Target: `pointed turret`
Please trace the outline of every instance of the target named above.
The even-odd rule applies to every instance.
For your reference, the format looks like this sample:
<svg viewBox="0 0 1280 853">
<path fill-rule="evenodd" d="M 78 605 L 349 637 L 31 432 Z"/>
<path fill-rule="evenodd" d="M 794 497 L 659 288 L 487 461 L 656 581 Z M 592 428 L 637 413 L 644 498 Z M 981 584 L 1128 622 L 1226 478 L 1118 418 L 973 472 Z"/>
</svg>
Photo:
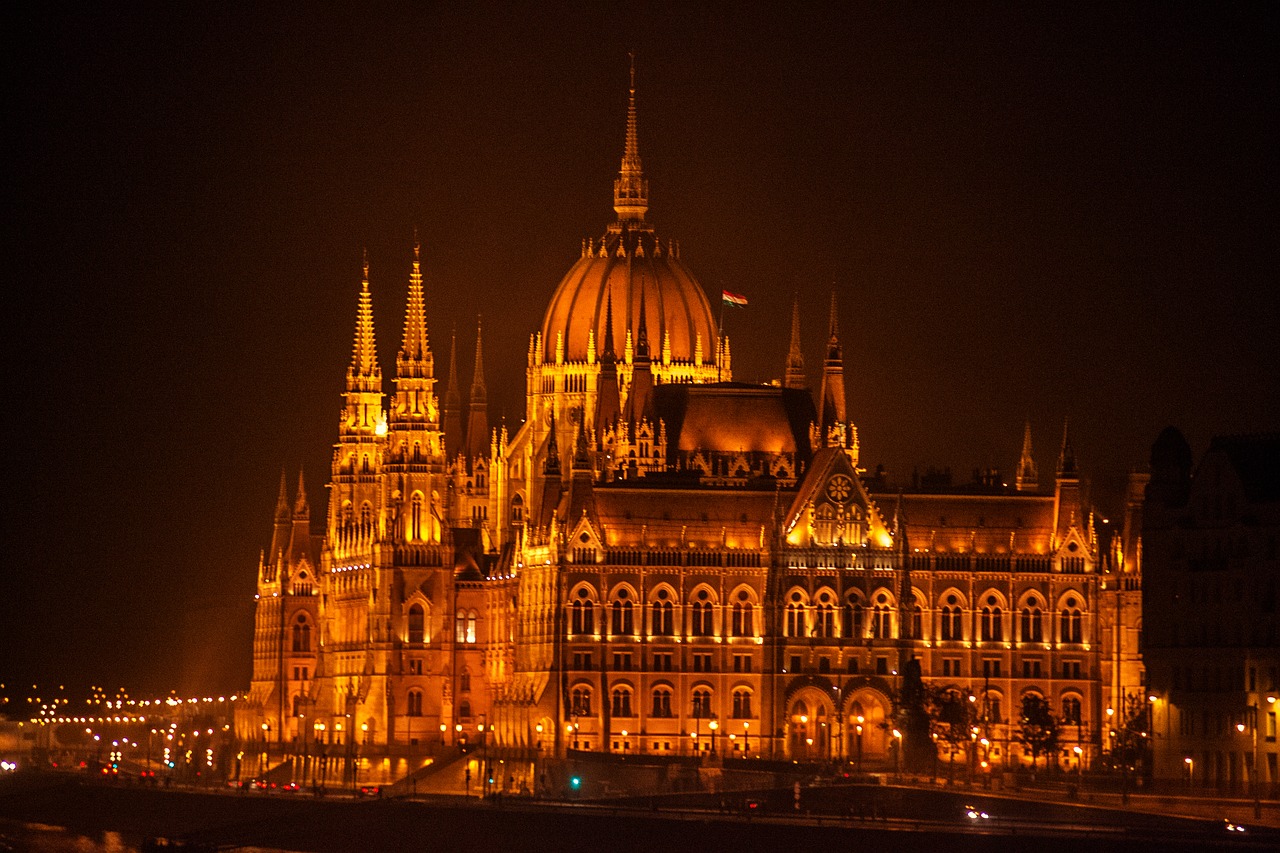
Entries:
<svg viewBox="0 0 1280 853">
<path fill-rule="evenodd" d="M 1058 463 L 1057 472 L 1059 477 L 1073 477 L 1077 476 L 1075 453 L 1069 435 L 1069 422 L 1064 420 L 1063 436 Z"/>
<path fill-rule="evenodd" d="M 438 402 L 435 396 L 434 359 L 430 349 L 426 323 L 424 290 L 421 269 L 420 248 L 415 230 L 414 254 L 407 297 L 402 344 L 396 359 L 396 390 L 390 416 L 392 428 L 406 428 L 419 432 L 438 421 Z M 404 438 L 403 442 L 393 443 L 409 446 L 416 442 L 421 449 L 429 440 L 423 435 Z"/>
<path fill-rule="evenodd" d="M 633 51 L 631 58 L 629 100 L 625 145 L 619 174 L 614 187 L 614 207 L 620 221 L 633 221 L 642 222 L 648 206 L 648 182 L 644 179 L 638 148 L 638 137 L 635 92 L 635 56 Z"/>
<path fill-rule="evenodd" d="M 611 291 L 607 291 L 604 339 L 604 347 L 600 359 L 600 371 L 595 422 L 596 430 L 601 433 L 616 422 L 620 411 L 620 391 L 618 379 L 616 354 L 614 350 L 613 319 Z"/>
<path fill-rule="evenodd" d="M 548 477 L 559 478 L 562 470 L 557 438 L 557 429 L 555 416 L 553 411 L 550 418 L 546 458 L 545 456 L 543 473 Z"/>
<path fill-rule="evenodd" d="M 842 351 L 838 330 L 836 293 L 832 291 L 829 319 L 829 334 L 826 357 L 824 361 L 822 387 L 818 410 L 820 433 L 820 440 L 825 447 L 829 444 L 831 431 L 837 424 L 843 424 L 847 419 L 846 414 Z"/>
<path fill-rule="evenodd" d="M 352 359 L 346 374 L 345 406 L 339 436 L 375 436 L 385 430 L 385 418 L 382 405 L 382 376 L 377 357 L 375 340 L 372 301 L 369 284 L 369 266 L 366 252 L 363 261 L 362 285 L 359 298 Z"/>
<path fill-rule="evenodd" d="M 297 490 L 292 516 L 294 520 L 301 518 L 309 518 L 310 509 L 305 486 L 304 470 L 300 468 L 299 472 Z"/>
<path fill-rule="evenodd" d="M 280 478 L 279 491 L 274 516 L 274 529 L 269 554 L 272 561 L 276 560 L 282 551 L 287 548 L 292 516 L 287 490 L 287 475 L 282 467 Z"/>
<path fill-rule="evenodd" d="M 797 296 L 793 301 L 793 309 L 790 345 L 786 365 L 784 384 L 785 388 L 801 389 L 805 387 L 804 362 L 801 346 L 800 329 L 800 316 Z"/>
<path fill-rule="evenodd" d="M 1083 520 L 1080 479 L 1077 472 L 1075 455 L 1069 436 L 1069 425 L 1064 419 L 1064 429 L 1055 484 L 1055 547 L 1066 539 L 1071 527 L 1082 524 Z"/>
<path fill-rule="evenodd" d="M 347 372 L 347 391 L 352 392 L 381 392 L 381 372 L 377 359 L 371 295 L 369 285 L 369 268 L 367 252 L 363 260 L 362 286 L 359 299 L 352 360 Z"/>
<path fill-rule="evenodd" d="M 1020 492 L 1025 491 L 1035 491 L 1038 487 L 1038 472 L 1033 455 L 1030 423 L 1028 419 L 1025 424 L 1023 444 L 1015 481 L 1016 490 Z"/>
<path fill-rule="evenodd" d="M 634 425 L 639 423 L 650 413 L 653 379 L 648 340 L 645 303 L 645 294 L 642 286 L 640 295 L 639 318 L 633 364 L 632 381 L 627 403 L 627 420 Z"/>
<path fill-rule="evenodd" d="M 487 402 L 487 391 L 484 375 L 482 344 L 482 330 L 480 318 L 477 317 L 477 331 L 473 379 L 470 390 L 468 409 L 468 424 L 466 434 L 468 460 L 475 460 L 487 455 L 490 441 Z"/>
<path fill-rule="evenodd" d="M 457 345 L 456 330 L 451 333 L 451 342 L 447 385 L 443 410 L 443 430 L 447 461 L 451 464 L 464 446 L 464 438 L 461 397 L 458 385 L 456 353 Z"/>
<path fill-rule="evenodd" d="M 275 519 L 277 523 L 284 522 L 288 522 L 291 517 L 287 491 L 286 473 L 282 467 L 276 507 L 275 512 Z"/>
</svg>

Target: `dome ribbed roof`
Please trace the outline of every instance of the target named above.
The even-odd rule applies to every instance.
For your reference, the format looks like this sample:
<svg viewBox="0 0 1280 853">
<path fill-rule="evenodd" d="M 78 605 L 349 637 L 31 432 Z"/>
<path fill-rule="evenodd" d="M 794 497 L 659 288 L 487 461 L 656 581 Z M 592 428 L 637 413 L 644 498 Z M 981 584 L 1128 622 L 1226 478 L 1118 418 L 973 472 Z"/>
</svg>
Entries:
<svg viewBox="0 0 1280 853">
<path fill-rule="evenodd" d="M 543 359 L 555 360 L 558 333 L 563 335 L 565 361 L 584 361 L 587 357 L 589 331 L 594 329 L 596 353 L 601 355 L 605 349 L 607 304 L 612 299 L 614 353 L 621 357 L 628 329 L 638 344 L 642 290 L 647 337 L 652 358 L 660 359 L 664 340 L 669 335 L 672 360 L 688 362 L 693 360 L 701 338 L 702 363 L 713 363 L 716 349 L 716 326 L 707 296 L 672 244 L 661 245 L 653 232 L 642 224 L 637 228 L 613 228 L 599 241 L 591 241 L 591 247 L 567 273 L 553 295 L 542 325 Z"/>
</svg>

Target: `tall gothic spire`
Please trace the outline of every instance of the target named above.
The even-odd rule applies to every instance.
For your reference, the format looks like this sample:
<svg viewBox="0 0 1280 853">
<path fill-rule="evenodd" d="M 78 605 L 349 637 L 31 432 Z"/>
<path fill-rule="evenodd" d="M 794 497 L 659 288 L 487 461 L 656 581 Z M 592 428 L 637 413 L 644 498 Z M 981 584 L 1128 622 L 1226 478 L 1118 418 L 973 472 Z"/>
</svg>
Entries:
<svg viewBox="0 0 1280 853">
<path fill-rule="evenodd" d="M 478 316 L 474 371 L 469 396 L 467 438 L 468 458 L 473 459 L 488 455 L 489 447 L 489 431 L 487 401 L 487 390 L 484 377 L 481 322 Z"/>
<path fill-rule="evenodd" d="M 1060 452 L 1057 471 L 1059 478 L 1073 478 L 1077 476 L 1076 460 L 1073 447 L 1069 435 L 1069 421 L 1064 419 L 1063 437 Z"/>
<path fill-rule="evenodd" d="M 643 176 L 638 147 L 637 117 L 635 99 L 635 53 L 631 52 L 629 99 L 626 138 L 619 176 L 614 183 L 614 207 L 620 221 L 625 220 L 643 221 L 648 205 L 648 182 Z"/>
<path fill-rule="evenodd" d="M 798 303 L 798 295 L 793 299 L 793 309 L 790 344 L 785 373 L 784 386 L 788 388 L 800 389 L 805 387 L 804 362 L 800 340 L 800 317 Z"/>
<path fill-rule="evenodd" d="M 368 274 L 369 266 L 366 251 L 363 261 L 362 287 L 359 300 L 352 361 L 347 372 L 347 391 L 372 392 L 381 392 L 381 374 L 377 359 L 374 330 L 372 305 Z"/>
<path fill-rule="evenodd" d="M 402 347 L 397 357 L 397 375 L 402 378 L 418 377 L 431 379 L 433 372 L 433 359 L 430 350 L 425 317 L 425 306 L 420 256 L 420 247 L 415 228 L 414 241 L 414 254 L 407 300 Z"/>
<path fill-rule="evenodd" d="M 295 518 L 305 517 L 309 517 L 310 510 L 306 492 L 305 483 L 304 470 L 300 468 L 299 472 L 296 498 L 293 513 Z"/>
<path fill-rule="evenodd" d="M 1016 491 L 1034 491 L 1038 486 L 1038 474 L 1033 455 L 1030 423 L 1028 419 L 1025 424 L 1023 444 L 1015 481 Z"/>
<path fill-rule="evenodd" d="M 275 512 L 275 518 L 277 522 L 287 521 L 290 517 L 290 509 L 287 491 L 286 473 L 282 466 L 278 495 Z"/>
<path fill-rule="evenodd" d="M 447 460 L 451 463 L 463 446 L 463 430 L 461 397 L 458 384 L 456 354 L 457 346 L 456 329 L 451 335 L 451 341 L 447 385 L 443 410 L 443 427 Z"/>
<path fill-rule="evenodd" d="M 826 358 L 824 362 L 821 394 L 818 413 L 822 445 L 827 446 L 831 428 L 847 420 L 846 412 L 842 352 L 838 331 L 836 293 L 832 291 L 829 321 L 829 336 Z"/>
<path fill-rule="evenodd" d="M 613 331 L 613 321 L 611 289 L 606 289 L 606 311 L 605 326 L 603 342 L 602 361 L 607 360 L 616 362 L 616 355 Z"/>
</svg>

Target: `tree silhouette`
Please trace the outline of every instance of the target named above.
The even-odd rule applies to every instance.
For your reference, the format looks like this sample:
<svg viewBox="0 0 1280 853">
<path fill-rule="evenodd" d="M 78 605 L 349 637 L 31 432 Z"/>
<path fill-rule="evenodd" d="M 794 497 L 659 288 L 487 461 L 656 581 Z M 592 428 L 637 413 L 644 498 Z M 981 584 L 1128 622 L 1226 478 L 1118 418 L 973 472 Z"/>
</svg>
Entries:
<svg viewBox="0 0 1280 853">
<path fill-rule="evenodd" d="M 1047 755 L 1057 751 L 1059 743 L 1059 726 L 1057 718 L 1053 715 L 1050 704 L 1044 698 L 1035 694 L 1029 694 L 1023 697 L 1021 710 L 1020 725 L 1017 738 L 1032 754 L 1034 771 L 1038 757 L 1042 754 Z"/>
</svg>

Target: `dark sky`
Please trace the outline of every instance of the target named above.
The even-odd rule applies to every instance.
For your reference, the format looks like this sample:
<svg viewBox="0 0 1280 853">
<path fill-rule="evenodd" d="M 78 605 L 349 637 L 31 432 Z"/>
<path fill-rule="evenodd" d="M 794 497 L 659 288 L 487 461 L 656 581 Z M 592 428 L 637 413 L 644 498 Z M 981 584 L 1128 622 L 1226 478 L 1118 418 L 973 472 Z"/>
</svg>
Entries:
<svg viewBox="0 0 1280 853">
<path fill-rule="evenodd" d="M 305 469 L 318 518 L 354 326 L 362 247 L 368 247 L 381 354 L 388 377 L 399 338 L 414 226 L 423 243 L 430 332 L 442 374 L 456 324 L 463 378 L 469 381 L 476 314 L 482 314 L 493 419 L 523 415 L 524 352 L 552 291 L 588 236 L 604 230 L 623 141 L 628 49 L 637 50 L 641 149 L 658 234 L 675 237 L 710 295 L 725 287 L 749 296 L 751 307 L 729 317 L 736 379 L 780 376 L 792 294 L 801 299 L 811 376 L 819 363 L 829 290 L 838 290 L 851 414 L 861 429 L 864 463 L 906 480 L 915 466 L 1012 468 L 1029 417 L 1042 472 L 1052 471 L 1064 417 L 1070 420 L 1081 467 L 1103 500 L 1170 422 L 1202 450 L 1212 434 L 1277 428 L 1277 410 L 1277 19 L 1263 4 L 836 4 L 799 8 L 637 2 L 564 6 L 306 4 L 248 13 L 208 3 L 9 9 L 9 175 L 8 445 L 0 619 L 0 681 L 223 690 L 247 684 L 254 568 L 268 537 L 280 471 Z"/>
</svg>

